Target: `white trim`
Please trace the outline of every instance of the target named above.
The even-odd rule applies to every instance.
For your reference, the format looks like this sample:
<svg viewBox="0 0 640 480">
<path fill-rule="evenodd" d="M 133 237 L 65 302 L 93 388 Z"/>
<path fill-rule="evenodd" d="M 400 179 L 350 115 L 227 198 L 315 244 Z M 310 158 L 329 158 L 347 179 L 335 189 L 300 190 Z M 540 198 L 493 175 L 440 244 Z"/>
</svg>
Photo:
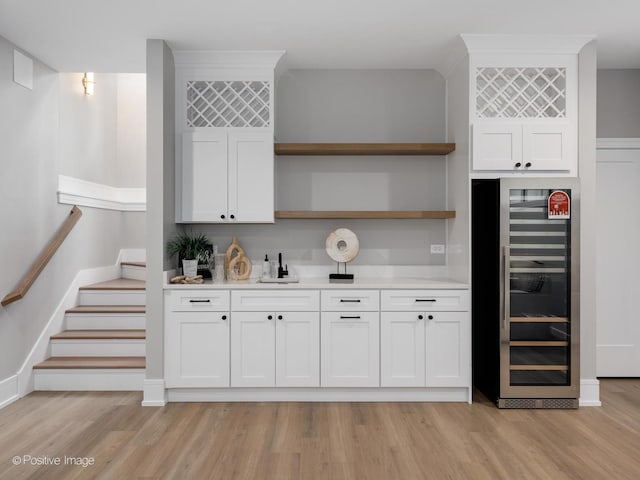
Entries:
<svg viewBox="0 0 640 480">
<path fill-rule="evenodd" d="M 12 403 L 19 398 L 18 391 L 18 378 L 16 374 L 12 376 L 0 381 L 0 409 Z"/>
<path fill-rule="evenodd" d="M 117 187 L 91 182 L 76 178 L 60 175 L 58 175 L 58 203 L 122 211 L 146 211 L 146 187 Z"/>
<path fill-rule="evenodd" d="M 215 389 L 211 388 L 171 389 L 167 390 L 167 397 L 169 402 L 259 402 L 284 401 L 311 402 L 453 402 L 469 402 L 469 387 L 450 387 L 448 388 L 225 388 Z"/>
<path fill-rule="evenodd" d="M 581 379 L 580 384 L 580 391 L 581 393 L 579 401 L 579 406 L 596 406 L 598 407 L 602 405 L 600 399 L 600 383 L 598 379 Z"/>
<path fill-rule="evenodd" d="M 578 54 L 585 45 L 597 37 L 593 35 L 584 35 L 510 34 L 460 34 L 468 50 L 471 54 L 496 54 Z"/>
<path fill-rule="evenodd" d="M 640 138 L 597 138 L 596 143 L 596 149 L 599 150 L 625 149 L 633 150 L 640 149 Z"/>
<path fill-rule="evenodd" d="M 167 401 L 167 396 L 165 388 L 165 384 L 163 379 L 145 379 L 143 385 L 143 400 L 141 405 L 145 407 L 161 407 L 166 405 Z"/>
<path fill-rule="evenodd" d="M 142 389 L 145 373 L 145 369 L 39 369 L 34 371 L 34 380 L 35 388 L 40 391 L 138 391 Z"/>
<path fill-rule="evenodd" d="M 199 67 L 230 68 L 263 68 L 273 70 L 285 54 L 286 50 L 242 51 L 212 51 L 174 50 L 173 54 L 175 66 L 180 67 L 188 66 Z"/>
</svg>

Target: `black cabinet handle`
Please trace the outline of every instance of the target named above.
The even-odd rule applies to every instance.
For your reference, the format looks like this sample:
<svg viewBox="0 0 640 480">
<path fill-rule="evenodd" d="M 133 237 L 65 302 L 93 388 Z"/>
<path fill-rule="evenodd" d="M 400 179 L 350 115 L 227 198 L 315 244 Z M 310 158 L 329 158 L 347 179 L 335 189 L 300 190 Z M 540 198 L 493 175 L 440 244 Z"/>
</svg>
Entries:
<svg viewBox="0 0 640 480">
<path fill-rule="evenodd" d="M 515 162 L 515 168 L 520 168 L 522 166 L 521 162 L 517 162 L 516 164 Z"/>
<path fill-rule="evenodd" d="M 341 319 L 359 319 L 362 317 L 358 316 L 340 316 Z"/>
<path fill-rule="evenodd" d="M 283 316 L 282 315 L 278 315 L 278 320 L 282 320 L 283 318 Z"/>
<path fill-rule="evenodd" d="M 429 315 L 428 318 L 429 320 L 433 320 L 434 316 L 433 318 L 433 315 Z"/>
<path fill-rule="evenodd" d="M 421 320 L 424 318 L 423 315 L 418 315 L 418 319 Z"/>
<path fill-rule="evenodd" d="M 268 315 L 268 318 L 267 316 L 268 320 L 272 320 L 273 319 L 272 315 Z"/>
<path fill-rule="evenodd" d="M 232 213 L 230 216 L 231 219 L 235 219 L 235 217 Z"/>
<path fill-rule="evenodd" d="M 340 299 L 340 302 L 343 303 L 359 303 L 362 301 L 359 299 Z"/>
<path fill-rule="evenodd" d="M 188 301 L 191 303 L 209 303 L 212 301 L 209 299 L 192 299 Z"/>
<path fill-rule="evenodd" d="M 416 302 L 436 302 L 436 299 L 415 299 Z"/>
<path fill-rule="evenodd" d="M 221 214 L 220 217 L 221 219 L 225 219 L 225 215 L 223 214 Z"/>
<path fill-rule="evenodd" d="M 525 165 L 526 168 L 528 168 L 532 166 L 531 162 L 527 162 Z"/>
<path fill-rule="evenodd" d="M 227 318 L 227 316 L 226 315 L 222 315 L 221 319 L 224 320 L 228 319 Z"/>
</svg>

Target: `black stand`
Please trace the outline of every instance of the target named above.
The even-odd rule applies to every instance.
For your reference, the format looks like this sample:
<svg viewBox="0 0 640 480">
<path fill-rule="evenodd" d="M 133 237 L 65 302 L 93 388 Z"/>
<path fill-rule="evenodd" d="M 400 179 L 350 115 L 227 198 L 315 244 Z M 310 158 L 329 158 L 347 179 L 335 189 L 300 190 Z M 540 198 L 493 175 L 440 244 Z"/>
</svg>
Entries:
<svg viewBox="0 0 640 480">
<path fill-rule="evenodd" d="M 347 270 L 346 268 L 347 262 L 337 262 L 337 273 L 329 275 L 330 283 L 353 283 L 354 279 L 354 274 L 347 274 Z M 340 274 L 340 263 L 344 263 L 344 273 Z"/>
</svg>

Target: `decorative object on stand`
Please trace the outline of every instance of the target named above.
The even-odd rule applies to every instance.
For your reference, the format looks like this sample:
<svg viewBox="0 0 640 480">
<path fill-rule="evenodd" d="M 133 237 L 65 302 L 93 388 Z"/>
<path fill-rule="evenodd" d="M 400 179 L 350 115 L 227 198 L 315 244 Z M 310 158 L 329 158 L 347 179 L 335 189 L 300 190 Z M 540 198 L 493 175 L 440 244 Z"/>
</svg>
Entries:
<svg viewBox="0 0 640 480">
<path fill-rule="evenodd" d="M 225 276 L 227 280 L 244 280 L 248 279 L 251 273 L 252 267 L 251 261 L 245 255 L 244 251 L 238 242 L 237 237 L 234 236 L 231 243 L 226 251 L 225 258 Z"/>
<path fill-rule="evenodd" d="M 186 233 L 180 233 L 173 239 L 167 242 L 167 254 L 172 257 L 177 255 L 179 264 L 181 263 L 183 267 L 183 275 L 195 278 L 198 274 L 198 263 L 208 264 L 210 258 L 213 252 L 213 247 L 206 235 L 202 234 Z"/>
<path fill-rule="evenodd" d="M 337 262 L 337 273 L 329 275 L 330 282 L 341 282 L 350 283 L 354 281 L 354 274 L 347 274 L 346 264 L 354 259 L 357 255 L 359 251 L 359 242 L 355 233 L 347 228 L 338 228 L 330 233 L 326 240 L 326 251 L 330 258 Z M 344 273 L 340 273 L 340 263 L 344 263 Z"/>
</svg>

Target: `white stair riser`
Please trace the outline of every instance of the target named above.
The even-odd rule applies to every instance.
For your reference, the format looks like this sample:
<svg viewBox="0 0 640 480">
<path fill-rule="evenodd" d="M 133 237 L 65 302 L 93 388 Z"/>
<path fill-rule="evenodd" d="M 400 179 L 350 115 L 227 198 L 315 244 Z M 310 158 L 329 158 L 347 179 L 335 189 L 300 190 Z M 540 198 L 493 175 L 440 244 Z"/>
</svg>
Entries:
<svg viewBox="0 0 640 480">
<path fill-rule="evenodd" d="M 123 265 L 121 268 L 121 277 L 126 279 L 130 279 L 146 281 L 146 268 L 142 267 L 127 265 Z"/>
<path fill-rule="evenodd" d="M 110 291 L 104 290 L 80 290 L 79 295 L 79 305 L 146 305 L 146 294 L 144 290 L 135 290 L 131 291 L 121 290 Z"/>
<path fill-rule="evenodd" d="M 34 384 L 35 390 L 46 391 L 142 391 L 145 374 L 144 369 L 35 369 L 34 374 Z"/>
<path fill-rule="evenodd" d="M 61 339 L 52 339 L 50 342 L 51 352 L 51 356 L 145 356 L 145 340 L 120 340 L 116 339 L 110 340 Z"/>
<path fill-rule="evenodd" d="M 145 329 L 145 314 L 114 314 L 92 313 L 67 313 L 65 317 L 67 330 L 92 330 L 96 329 L 100 330 L 109 329 Z"/>
</svg>

